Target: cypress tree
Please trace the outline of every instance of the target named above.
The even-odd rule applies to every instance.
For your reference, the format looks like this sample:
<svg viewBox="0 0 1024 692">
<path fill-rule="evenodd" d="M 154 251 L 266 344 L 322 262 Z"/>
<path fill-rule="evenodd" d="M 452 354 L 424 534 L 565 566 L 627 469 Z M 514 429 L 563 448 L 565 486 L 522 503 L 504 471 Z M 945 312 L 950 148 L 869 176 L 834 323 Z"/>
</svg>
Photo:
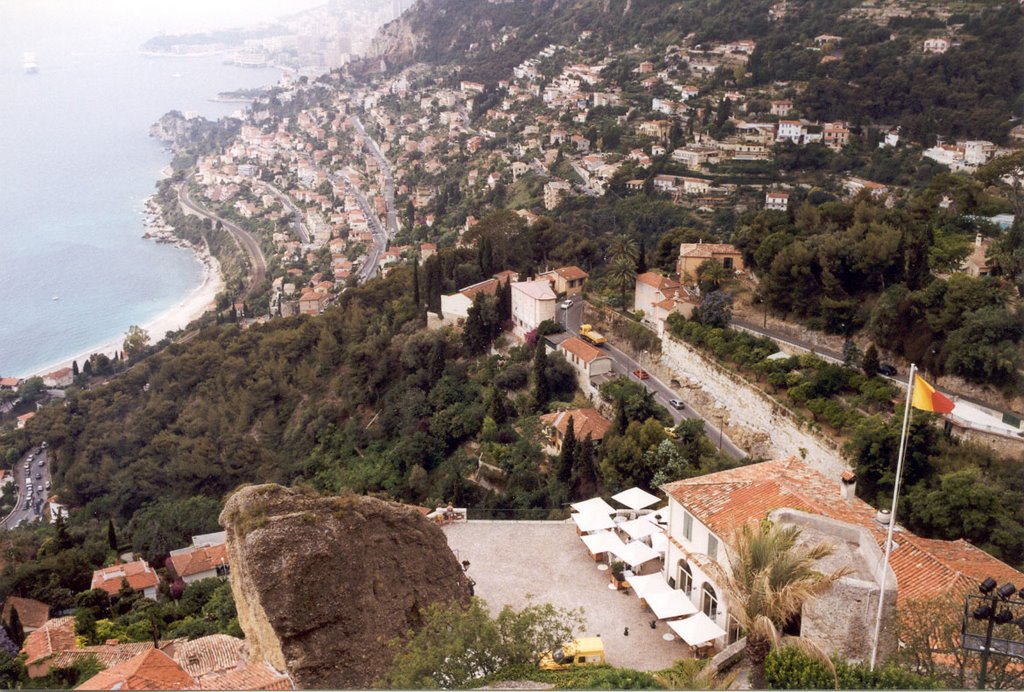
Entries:
<svg viewBox="0 0 1024 692">
<path fill-rule="evenodd" d="M 620 435 L 624 434 L 629 422 L 626 414 L 624 398 L 619 396 L 616 403 L 616 412 L 612 427 L 615 432 Z"/>
<path fill-rule="evenodd" d="M 73 377 L 77 378 L 80 373 L 79 368 L 77 361 L 78 360 L 73 360 L 72 367 L 72 371 Z"/>
<path fill-rule="evenodd" d="M 467 311 L 467 317 L 463 329 L 463 339 L 468 355 L 476 356 L 485 352 L 489 344 L 489 326 L 485 323 L 482 313 L 482 304 L 485 294 L 480 293 L 475 296 L 473 303 Z"/>
<path fill-rule="evenodd" d="M 111 549 L 115 551 L 118 549 L 118 543 L 114 525 L 113 524 L 112 519 L 108 519 L 108 523 L 107 532 L 108 543 Z"/>
<path fill-rule="evenodd" d="M 637 263 L 637 273 L 640 274 L 647 272 L 647 266 L 645 246 L 645 243 L 642 239 L 639 244 L 639 251 Z"/>
<path fill-rule="evenodd" d="M 577 450 L 577 446 L 574 427 L 574 419 L 571 415 L 568 421 L 559 459 L 558 474 L 558 480 L 564 485 L 568 484 L 571 478 L 573 466 Z"/>
<path fill-rule="evenodd" d="M 862 363 L 862 369 L 865 375 L 870 378 L 874 377 L 878 374 L 880 365 L 879 355 L 876 346 L 872 343 L 866 350 L 863 356 Z"/>
<path fill-rule="evenodd" d="M 17 609 L 13 606 L 7 627 L 9 636 L 16 645 L 20 649 L 24 642 L 25 638 L 25 633 Z"/>
<path fill-rule="evenodd" d="M 446 364 L 446 347 L 443 338 L 438 338 L 432 345 L 429 355 L 428 378 L 431 386 L 437 382 L 443 376 Z"/>
<path fill-rule="evenodd" d="M 585 439 L 576 445 L 576 455 L 573 463 L 572 484 L 572 497 L 592 496 L 597 490 L 597 479 L 594 466 L 594 443 L 589 432 Z"/>
<path fill-rule="evenodd" d="M 546 372 L 547 358 L 543 338 L 539 338 L 537 343 L 533 363 L 534 385 L 534 399 L 539 410 L 546 406 L 550 399 L 550 390 Z"/>
<path fill-rule="evenodd" d="M 418 262 L 418 258 L 415 258 L 413 265 L 412 283 L 413 301 L 415 310 L 418 315 L 421 302 Z"/>
</svg>

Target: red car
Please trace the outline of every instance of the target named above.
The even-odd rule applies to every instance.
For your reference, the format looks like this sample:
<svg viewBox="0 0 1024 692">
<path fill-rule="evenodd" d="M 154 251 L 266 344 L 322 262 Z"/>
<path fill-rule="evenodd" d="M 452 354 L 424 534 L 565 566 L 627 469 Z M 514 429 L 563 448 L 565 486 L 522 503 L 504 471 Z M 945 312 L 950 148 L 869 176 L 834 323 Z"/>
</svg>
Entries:
<svg viewBox="0 0 1024 692">
<path fill-rule="evenodd" d="M 641 380 L 645 380 L 649 378 L 649 374 L 645 370 L 639 369 L 633 371 L 632 374 Z"/>
</svg>

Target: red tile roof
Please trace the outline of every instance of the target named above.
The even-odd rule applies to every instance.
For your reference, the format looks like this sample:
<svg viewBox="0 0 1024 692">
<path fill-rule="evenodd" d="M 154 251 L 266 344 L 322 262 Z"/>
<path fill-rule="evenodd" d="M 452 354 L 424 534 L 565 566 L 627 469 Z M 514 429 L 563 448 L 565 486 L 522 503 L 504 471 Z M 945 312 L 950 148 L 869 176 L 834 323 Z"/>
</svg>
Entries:
<svg viewBox="0 0 1024 692">
<path fill-rule="evenodd" d="M 38 600 L 9 596 L 4 603 L 2 613 L 2 619 L 4 623 L 9 623 L 12 609 L 16 609 L 21 623 L 24 628 L 38 629 L 44 626 L 49 618 L 49 605 Z"/>
<path fill-rule="evenodd" d="M 291 690 L 296 689 L 287 675 L 275 671 L 267 664 L 256 662 L 249 665 L 242 669 L 214 676 L 207 676 L 199 681 L 199 689 L 220 690 Z"/>
<path fill-rule="evenodd" d="M 69 616 L 49 620 L 39 629 L 27 634 L 21 650 L 26 654 L 26 666 L 34 663 L 56 652 L 75 648 L 75 617 Z"/>
<path fill-rule="evenodd" d="M 459 290 L 459 293 L 472 300 L 478 294 L 483 293 L 487 295 L 495 295 L 499 287 L 499 279 L 492 278 L 466 287 Z"/>
<path fill-rule="evenodd" d="M 215 569 L 219 566 L 227 565 L 226 544 L 222 545 L 195 547 L 183 552 L 171 555 L 170 559 L 175 573 L 181 578 L 198 574 Z"/>
<path fill-rule="evenodd" d="M 594 441 L 602 440 L 611 428 L 611 423 L 594 408 L 582 408 L 546 414 L 539 418 L 542 422 L 558 430 L 560 435 L 565 435 L 570 417 L 573 421 L 574 433 L 577 440 L 584 439 L 589 433 Z"/>
<path fill-rule="evenodd" d="M 140 560 L 132 562 L 114 565 L 106 568 L 94 571 L 91 588 L 96 589 L 102 589 L 111 595 L 117 595 L 121 587 L 122 579 L 126 579 L 133 591 L 142 591 L 147 588 L 156 587 L 159 582 L 158 574 L 144 561 Z"/>
<path fill-rule="evenodd" d="M 760 463 L 667 484 L 662 489 L 720 537 L 726 537 L 740 524 L 759 520 L 775 509 L 792 508 L 868 528 L 884 550 L 886 527 L 875 520 L 876 510 L 860 499 L 841 500 L 839 478 L 831 481 L 795 457 L 785 459 Z M 968 588 L 990 575 L 1000 582 L 1010 581 L 1024 585 L 1024 574 L 963 540 L 949 541 L 922 538 L 902 529 L 895 534 L 890 564 L 897 578 L 899 602 L 933 598 L 953 589 Z"/>
<path fill-rule="evenodd" d="M 224 634 L 214 634 L 188 641 L 178 642 L 174 648 L 173 658 L 188 674 L 197 679 L 207 675 L 225 673 L 243 668 L 247 664 L 244 650 L 245 642 L 241 639 Z"/>
<path fill-rule="evenodd" d="M 558 348 L 574 355 L 585 363 L 589 364 L 599 357 L 609 357 L 597 348 L 585 342 L 577 337 L 573 336 L 559 343 Z"/>
<path fill-rule="evenodd" d="M 162 651 L 151 647 L 148 650 L 135 656 L 128 661 L 114 666 L 101 672 L 79 685 L 76 689 L 95 690 L 170 690 L 191 689 L 197 686 L 195 682 L 172 658 Z"/>
<path fill-rule="evenodd" d="M 570 281 L 572 280 L 585 279 L 590 275 L 579 267 L 573 265 L 556 269 L 553 271 L 558 274 L 563 278 Z"/>
<path fill-rule="evenodd" d="M 87 646 L 77 649 L 67 650 L 55 653 L 48 661 L 50 669 L 65 668 L 70 667 L 77 662 L 87 658 L 94 658 L 107 669 L 128 661 L 140 654 L 152 649 L 152 642 L 142 642 L 140 643 L 116 643 L 92 646 Z M 159 649 L 166 651 L 173 648 L 176 643 L 184 640 L 161 640 Z"/>
<path fill-rule="evenodd" d="M 654 272 L 646 272 L 637 276 L 637 281 L 663 291 L 677 288 L 681 286 L 680 283 L 670 278 Z"/>
</svg>

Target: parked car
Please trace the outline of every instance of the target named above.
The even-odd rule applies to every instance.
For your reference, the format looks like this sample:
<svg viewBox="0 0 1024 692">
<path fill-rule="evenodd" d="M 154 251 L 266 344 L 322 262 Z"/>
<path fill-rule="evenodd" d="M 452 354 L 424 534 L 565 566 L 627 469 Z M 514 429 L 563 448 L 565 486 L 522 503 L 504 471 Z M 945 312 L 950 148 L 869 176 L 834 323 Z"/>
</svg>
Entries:
<svg viewBox="0 0 1024 692">
<path fill-rule="evenodd" d="M 37 480 L 41 480 L 42 479 L 42 475 L 41 472 L 37 472 L 35 477 Z"/>
<path fill-rule="evenodd" d="M 897 376 L 898 372 L 895 366 L 885 363 L 879 365 L 878 370 L 880 374 L 890 377 Z"/>
<path fill-rule="evenodd" d="M 46 449 L 48 445 L 49 444 L 45 441 L 43 441 L 40 446 L 41 446 L 42 449 Z"/>
<path fill-rule="evenodd" d="M 675 399 L 671 399 L 669 402 L 671 406 L 677 410 L 681 410 L 685 409 L 685 404 L 681 400 Z"/>
<path fill-rule="evenodd" d="M 573 300 L 571 299 L 566 299 L 566 300 L 562 302 L 560 306 L 563 309 L 567 309 L 573 306 Z"/>
<path fill-rule="evenodd" d="M 632 371 L 632 374 L 641 380 L 645 380 L 649 379 L 649 375 L 646 371 L 642 369 Z"/>
</svg>

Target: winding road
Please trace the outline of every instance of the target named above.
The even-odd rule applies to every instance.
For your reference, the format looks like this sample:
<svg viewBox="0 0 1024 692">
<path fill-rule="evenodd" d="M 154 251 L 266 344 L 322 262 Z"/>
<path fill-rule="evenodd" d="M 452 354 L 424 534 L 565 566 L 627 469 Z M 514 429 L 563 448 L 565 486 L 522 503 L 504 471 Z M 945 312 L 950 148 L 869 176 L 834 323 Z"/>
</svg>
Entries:
<svg viewBox="0 0 1024 692">
<path fill-rule="evenodd" d="M 704 421 L 704 427 L 707 438 L 723 452 L 735 459 L 743 459 L 747 457 L 746 453 L 732 442 L 722 429 L 700 415 L 688 404 L 683 410 L 677 410 L 668 403 L 673 399 L 683 400 L 682 396 L 652 374 L 648 379 L 638 382 L 653 394 L 656 401 L 668 410 L 676 425 L 684 419 L 700 419 Z M 637 381 L 631 373 L 635 370 L 641 369 L 641 365 L 634 359 L 607 341 L 600 349 L 612 359 L 615 371 Z M 557 307 L 557 320 L 569 332 L 578 337 L 580 324 L 582 320 L 583 300 L 575 295 L 572 307 L 566 309 Z"/>
<path fill-rule="evenodd" d="M 310 245 L 311 241 L 308 229 L 303 221 L 303 213 L 289 196 L 273 185 L 269 183 L 263 182 L 258 185 L 258 189 L 264 189 L 277 199 L 287 211 L 294 216 L 293 227 L 300 242 L 304 245 Z"/>
<path fill-rule="evenodd" d="M 223 228 L 228 231 L 247 255 L 249 259 L 249 274 L 247 286 L 239 298 L 243 301 L 247 300 L 265 282 L 267 270 L 266 261 L 258 242 L 253 235 L 236 224 L 220 217 L 211 212 L 190 198 L 186 183 L 178 186 L 178 195 L 179 203 L 184 213 L 199 216 L 215 222 L 221 222 Z"/>
</svg>

